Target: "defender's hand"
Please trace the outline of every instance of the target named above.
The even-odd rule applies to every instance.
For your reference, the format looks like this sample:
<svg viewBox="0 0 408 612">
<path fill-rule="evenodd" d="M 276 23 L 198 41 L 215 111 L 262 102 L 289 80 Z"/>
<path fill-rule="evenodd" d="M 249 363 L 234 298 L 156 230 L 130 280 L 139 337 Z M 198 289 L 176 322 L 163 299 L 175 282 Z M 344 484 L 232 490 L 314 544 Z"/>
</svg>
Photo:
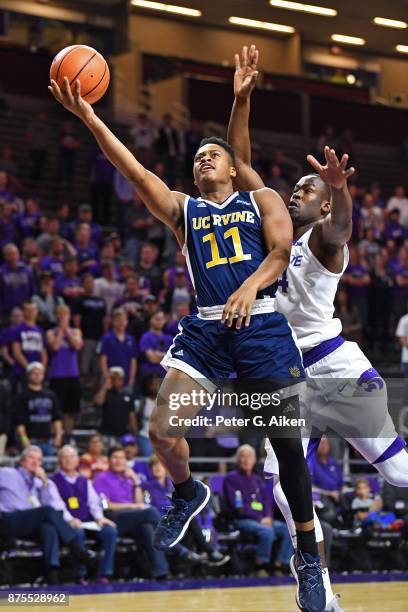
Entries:
<svg viewBox="0 0 408 612">
<path fill-rule="evenodd" d="M 240 58 L 239 54 L 235 54 L 235 69 L 236 67 L 234 78 L 234 93 L 237 98 L 245 99 L 252 93 L 259 73 L 257 68 L 259 53 L 255 45 L 251 45 L 248 52 L 248 47 L 244 45 Z"/>
<path fill-rule="evenodd" d="M 74 88 L 76 92 L 73 94 L 70 87 L 68 78 L 64 76 L 64 85 L 61 89 L 55 80 L 51 80 L 51 84 L 48 88 L 56 100 L 64 106 L 68 110 L 77 116 L 86 123 L 92 119 L 94 115 L 94 111 L 91 105 L 81 97 L 81 88 L 80 81 L 76 80 Z"/>
<path fill-rule="evenodd" d="M 346 185 L 348 178 L 356 171 L 353 167 L 346 169 L 349 156 L 345 153 L 340 162 L 337 156 L 335 150 L 325 146 L 324 151 L 325 157 L 327 164 L 323 167 L 314 156 L 308 154 L 307 159 L 326 184 L 336 189 L 341 189 Z"/>
<path fill-rule="evenodd" d="M 221 323 L 226 322 L 228 327 L 231 327 L 234 319 L 234 314 L 238 313 L 238 317 L 236 323 L 236 329 L 240 329 L 244 318 L 245 318 L 245 326 L 248 327 L 250 323 L 251 315 L 251 308 L 256 298 L 257 293 L 257 289 L 255 286 L 243 283 L 240 288 L 233 293 L 229 298 L 225 306 L 222 314 Z"/>
</svg>

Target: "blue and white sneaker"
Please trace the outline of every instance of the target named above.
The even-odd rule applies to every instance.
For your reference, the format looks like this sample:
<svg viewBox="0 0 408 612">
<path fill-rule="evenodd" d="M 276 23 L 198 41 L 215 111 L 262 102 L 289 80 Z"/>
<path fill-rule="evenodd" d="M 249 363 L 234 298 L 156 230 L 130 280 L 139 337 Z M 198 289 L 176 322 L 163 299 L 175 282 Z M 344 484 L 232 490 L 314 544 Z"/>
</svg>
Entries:
<svg viewBox="0 0 408 612">
<path fill-rule="evenodd" d="M 168 509 L 166 514 L 161 518 L 154 534 L 153 544 L 156 549 L 164 551 L 173 547 L 183 538 L 192 519 L 204 509 L 210 498 L 210 488 L 199 480 L 194 480 L 196 496 L 190 501 L 173 496 L 172 501 L 173 505 Z"/>
<path fill-rule="evenodd" d="M 293 555 L 290 561 L 290 566 L 291 572 L 297 583 L 296 601 L 299 609 L 305 612 L 325 612 L 326 604 L 325 588 L 323 583 L 322 568 L 319 555 L 315 557 L 309 554 L 296 551 L 295 555 Z"/>
</svg>

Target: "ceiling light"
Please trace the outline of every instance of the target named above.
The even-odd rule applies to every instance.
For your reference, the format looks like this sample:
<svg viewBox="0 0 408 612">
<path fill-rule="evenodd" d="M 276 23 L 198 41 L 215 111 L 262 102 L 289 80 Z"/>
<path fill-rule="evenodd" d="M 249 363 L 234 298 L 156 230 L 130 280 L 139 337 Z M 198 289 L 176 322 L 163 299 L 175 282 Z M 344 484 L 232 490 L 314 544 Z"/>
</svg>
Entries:
<svg viewBox="0 0 408 612">
<path fill-rule="evenodd" d="M 408 53 L 408 45 L 404 45 L 400 44 L 395 46 L 396 50 L 401 53 Z"/>
<path fill-rule="evenodd" d="M 186 16 L 195 17 L 199 17 L 203 14 L 200 10 L 193 9 L 181 6 L 168 4 L 146 0 L 131 0 L 131 4 L 136 7 L 149 9 L 167 12 Z"/>
<path fill-rule="evenodd" d="M 375 17 L 373 20 L 376 25 L 394 28 L 402 29 L 406 29 L 408 26 L 408 24 L 404 21 L 395 20 L 386 18 L 379 17 Z"/>
<path fill-rule="evenodd" d="M 318 6 L 284 0 L 270 0 L 270 5 L 279 8 L 310 13 L 325 16 L 335 16 L 338 14 L 337 10 L 329 8 Z"/>
<path fill-rule="evenodd" d="M 332 40 L 336 42 L 341 43 L 355 45 L 364 45 L 366 41 L 362 38 L 344 35 L 338 34 L 333 34 L 331 37 Z"/>
<path fill-rule="evenodd" d="M 256 20 L 231 16 L 233 17 L 229 17 L 229 22 L 236 25 L 261 29 L 286 33 L 290 33 L 290 34 L 295 32 L 295 27 L 289 26 L 267 22 L 260 21 Z"/>
</svg>

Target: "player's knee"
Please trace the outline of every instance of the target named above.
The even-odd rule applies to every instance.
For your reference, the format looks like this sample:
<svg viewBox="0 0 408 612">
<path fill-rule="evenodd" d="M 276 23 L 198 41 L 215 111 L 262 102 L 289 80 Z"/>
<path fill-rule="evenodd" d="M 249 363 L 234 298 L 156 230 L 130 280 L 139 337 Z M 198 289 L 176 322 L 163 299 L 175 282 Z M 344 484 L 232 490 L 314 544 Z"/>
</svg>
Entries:
<svg viewBox="0 0 408 612">
<path fill-rule="evenodd" d="M 173 447 L 177 439 L 175 438 L 168 437 L 167 433 L 164 429 L 160 424 L 157 417 L 157 411 L 155 415 L 153 413 L 149 423 L 149 431 L 148 429 L 149 438 L 155 450 L 167 450 Z"/>
</svg>

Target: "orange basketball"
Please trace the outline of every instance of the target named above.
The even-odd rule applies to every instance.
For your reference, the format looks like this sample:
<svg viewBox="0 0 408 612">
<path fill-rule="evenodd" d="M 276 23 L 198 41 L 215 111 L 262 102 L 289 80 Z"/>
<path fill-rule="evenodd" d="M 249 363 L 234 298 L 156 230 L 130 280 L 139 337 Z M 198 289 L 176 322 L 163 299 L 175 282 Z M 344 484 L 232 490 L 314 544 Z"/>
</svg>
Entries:
<svg viewBox="0 0 408 612">
<path fill-rule="evenodd" d="M 94 49 L 85 45 L 72 45 L 61 50 L 54 58 L 50 70 L 50 79 L 54 79 L 61 88 L 64 83 L 64 77 L 68 77 L 73 93 L 75 81 L 78 79 L 81 84 L 81 96 L 88 102 L 92 104 L 98 101 L 105 93 L 109 84 L 110 78 L 110 74 L 108 64 L 102 55 Z"/>
</svg>

